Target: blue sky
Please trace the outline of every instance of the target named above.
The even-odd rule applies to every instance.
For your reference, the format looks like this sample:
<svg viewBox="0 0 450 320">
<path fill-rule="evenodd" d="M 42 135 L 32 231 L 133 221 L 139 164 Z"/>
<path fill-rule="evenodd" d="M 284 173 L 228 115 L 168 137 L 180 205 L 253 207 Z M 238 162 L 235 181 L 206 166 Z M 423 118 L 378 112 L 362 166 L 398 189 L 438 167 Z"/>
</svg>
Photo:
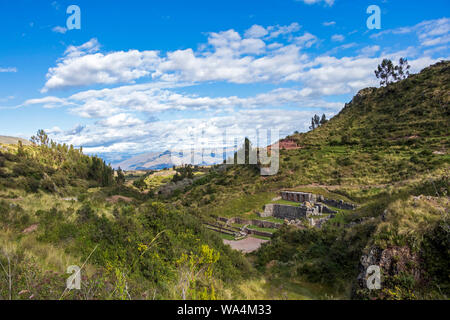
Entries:
<svg viewBox="0 0 450 320">
<path fill-rule="evenodd" d="M 150 151 L 163 151 L 191 135 L 203 136 L 212 141 L 221 141 L 222 132 L 229 129 L 245 136 L 257 128 L 278 129 L 281 135 L 307 130 L 312 115 L 325 113 L 331 118 L 361 88 L 378 85 L 372 72 L 381 59 L 407 57 L 415 73 L 440 59 L 449 59 L 450 25 L 448 0 L 418 1 L 394 0 L 366 0 L 190 1 L 62 1 L 3 0 L 0 6 L 0 134 L 29 137 L 39 129 L 46 129 L 54 140 L 84 147 L 87 152 L 100 154 L 113 162 L 129 155 Z M 66 30 L 67 6 L 77 4 L 81 10 L 81 30 Z M 381 30 L 369 30 L 366 25 L 368 5 L 378 5 L 381 9 Z"/>
</svg>

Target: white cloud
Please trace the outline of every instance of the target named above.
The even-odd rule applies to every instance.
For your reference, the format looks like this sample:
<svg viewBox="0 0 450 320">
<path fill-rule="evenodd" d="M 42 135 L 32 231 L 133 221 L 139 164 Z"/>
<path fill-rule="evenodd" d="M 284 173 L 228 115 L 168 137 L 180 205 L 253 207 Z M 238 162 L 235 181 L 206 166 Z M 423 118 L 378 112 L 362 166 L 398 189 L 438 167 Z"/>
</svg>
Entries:
<svg viewBox="0 0 450 320">
<path fill-rule="evenodd" d="M 121 87 L 112 89 L 92 90 L 80 92 L 65 99 L 59 99 L 51 96 L 26 102 L 27 105 L 40 103 L 49 104 L 53 107 L 60 106 L 70 106 L 72 113 L 85 118 L 110 118 L 121 113 L 119 118 L 126 124 L 125 115 L 134 112 L 143 112 L 151 114 L 166 111 L 201 110 L 206 111 L 217 110 L 222 111 L 237 108 L 262 108 L 288 106 L 313 107 L 317 105 L 322 108 L 336 110 L 342 105 L 311 98 L 312 90 L 280 88 L 250 97 L 243 98 L 235 96 L 217 97 L 198 96 L 192 94 L 188 95 L 179 93 L 152 85 L 134 85 Z"/>
<path fill-rule="evenodd" d="M 64 27 L 59 26 L 55 26 L 52 30 L 53 32 L 58 33 L 65 34 L 67 31 L 68 30 Z"/>
<path fill-rule="evenodd" d="M 104 120 L 98 121 L 97 124 L 102 126 L 105 127 L 114 127 L 112 128 L 126 127 L 140 125 L 144 123 L 143 121 L 137 118 L 130 114 L 122 113 L 109 117 Z"/>
<path fill-rule="evenodd" d="M 0 73 L 15 73 L 17 72 L 17 68 L 13 67 L 9 67 L 5 68 L 0 67 Z"/>
<path fill-rule="evenodd" d="M 336 34 L 331 37 L 332 41 L 339 42 L 341 42 L 345 40 L 345 36 L 344 36 L 340 34 Z"/>
<path fill-rule="evenodd" d="M 44 93 L 52 89 L 82 86 L 97 84 L 111 84 L 123 82 L 132 82 L 137 79 L 149 75 L 148 69 L 152 69 L 159 62 L 158 53 L 155 51 L 146 51 L 140 52 L 136 50 L 114 52 L 109 54 L 95 53 L 90 53 L 98 50 L 98 46 L 96 46 L 96 41 L 91 41 L 79 47 L 70 47 L 66 50 L 66 54 L 54 68 L 50 68 L 47 74 L 47 81 L 44 87 L 41 91 Z"/>
<path fill-rule="evenodd" d="M 285 26 L 278 26 L 280 25 L 274 26 L 270 26 L 266 29 L 270 32 L 268 39 L 276 38 L 280 36 L 281 35 L 289 35 L 300 30 L 301 26 L 298 23 L 294 22 L 289 25 Z"/>
<path fill-rule="evenodd" d="M 429 46 L 444 45 L 450 42 L 450 18 L 442 18 L 440 19 L 424 21 L 413 26 L 386 30 L 375 34 L 370 37 L 374 38 L 378 38 L 385 35 L 389 34 L 398 35 L 402 35 L 410 33 L 416 33 L 420 42 L 421 46 L 427 47 Z"/>
<path fill-rule="evenodd" d="M 327 26 L 332 26 L 336 25 L 336 22 L 334 21 L 327 21 L 322 23 L 324 24 L 322 25 Z"/>
<path fill-rule="evenodd" d="M 248 38 L 260 38 L 265 36 L 269 33 L 268 32 L 264 27 L 255 24 L 245 32 L 245 37 Z"/>
<path fill-rule="evenodd" d="M 175 149 L 186 149 L 186 142 L 197 144 L 201 143 L 198 138 L 202 138 L 209 143 L 209 148 L 213 145 L 216 147 L 223 146 L 223 135 L 230 132 L 239 137 L 251 136 L 257 129 L 272 129 L 280 130 L 281 135 L 287 135 L 296 130 L 301 131 L 307 130 L 309 118 L 316 113 L 312 111 L 292 110 L 288 112 L 280 109 L 269 109 L 265 110 L 242 110 L 219 117 L 209 117 L 205 119 L 198 119 L 192 118 L 144 123 L 139 123 L 128 126 L 112 126 L 101 123 L 86 126 L 79 134 L 72 134 L 68 132 L 55 132 L 52 138 L 65 143 L 83 147 L 85 152 L 94 153 L 110 153 L 115 152 L 140 153 L 148 151 Z M 333 116 L 335 112 L 326 112 L 328 117 Z M 306 119 L 302 123 L 299 119 Z"/>
<path fill-rule="evenodd" d="M 70 105 L 70 103 L 66 99 L 60 98 L 53 96 L 48 96 L 46 97 L 26 100 L 23 104 L 23 106 L 36 105 L 41 105 L 45 108 L 51 109 L 52 108 L 56 108 L 58 107 Z"/>
<path fill-rule="evenodd" d="M 361 54 L 365 55 L 366 56 L 372 56 L 376 54 L 376 53 L 380 51 L 380 46 L 376 45 L 372 45 L 374 46 L 367 46 L 362 49 L 361 50 Z"/>
<path fill-rule="evenodd" d="M 301 27 L 296 23 L 285 26 L 253 26 L 242 35 L 234 30 L 208 33 L 208 41 L 196 50 L 190 49 L 172 51 L 162 54 L 157 51 L 136 51 L 103 52 L 95 38 L 80 46 L 70 46 L 54 68 L 49 69 L 47 82 L 43 91 L 84 85 L 124 83 L 118 87 L 82 91 L 65 98 L 50 96 L 26 101 L 23 105 L 42 105 L 49 108 L 66 106 L 73 115 L 95 119 L 95 124 L 80 126 L 68 131 L 52 130 L 59 141 L 85 147 L 88 152 L 140 152 L 167 149 L 175 141 L 186 136 L 187 132 L 199 133 L 203 129 L 209 136 L 219 138 L 225 128 L 234 128 L 243 133 L 256 127 L 276 127 L 286 134 L 307 129 L 311 115 L 324 112 L 329 116 L 338 112 L 344 103 L 325 101 L 326 96 L 352 95 L 364 87 L 379 85 L 372 72 L 384 57 L 397 61 L 401 57 L 408 57 L 413 73 L 441 59 L 433 59 L 418 48 L 412 46 L 397 52 L 383 51 L 376 45 L 355 48 L 355 55 L 337 58 L 332 55 L 339 50 L 357 47 L 356 43 L 337 43 L 335 48 L 321 55 L 315 55 L 307 49 L 320 44 L 318 37 L 306 31 L 299 36 L 295 34 Z M 239 96 L 235 95 L 213 96 L 193 94 L 191 88 L 185 91 L 181 88 L 216 81 L 243 84 L 262 82 L 270 83 L 276 88 L 251 96 Z M 437 43 L 446 42 L 445 23 L 435 23 L 436 29 L 429 29 L 422 38 L 418 33 L 418 41 L 424 46 L 433 41 Z M 151 121 L 142 120 L 167 111 L 177 115 L 177 120 Z M 186 111 L 201 111 L 202 119 L 187 119 Z M 151 82 L 140 84 L 132 83 L 146 76 Z M 445 44 L 427 49 L 445 52 Z M 336 35 L 335 40 L 344 41 L 344 36 Z M 429 24 L 424 23 L 420 27 L 425 31 Z"/>
<path fill-rule="evenodd" d="M 318 38 L 314 35 L 308 32 L 305 32 L 302 36 L 298 37 L 295 38 L 296 43 L 303 47 L 309 48 L 313 45 L 318 42 Z"/>
<path fill-rule="evenodd" d="M 293 44 L 278 45 L 271 40 L 283 36 L 289 36 L 292 40 L 292 35 L 302 27 L 296 22 L 283 26 L 278 25 L 265 28 L 255 25 L 245 32 L 247 37 L 242 38 L 240 34 L 232 29 L 226 31 L 209 33 L 207 44 L 200 46 L 199 50 L 195 52 L 192 48 L 168 52 L 163 57 L 157 50 L 143 51 L 134 50 L 105 53 L 100 52 L 100 45 L 95 38 L 79 46 L 71 46 L 66 49 L 63 58 L 59 59 L 56 66 L 48 70 L 46 83 L 42 90 L 43 94 L 51 90 L 100 84 L 132 83 L 136 80 L 145 77 L 151 79 L 167 81 L 226 81 L 234 83 L 247 83 L 265 81 L 272 82 L 287 81 L 290 72 L 298 72 L 304 59 L 299 52 L 301 48 Z M 304 43 L 307 48 L 316 41 L 314 36 L 304 33 L 308 38 Z"/>
</svg>

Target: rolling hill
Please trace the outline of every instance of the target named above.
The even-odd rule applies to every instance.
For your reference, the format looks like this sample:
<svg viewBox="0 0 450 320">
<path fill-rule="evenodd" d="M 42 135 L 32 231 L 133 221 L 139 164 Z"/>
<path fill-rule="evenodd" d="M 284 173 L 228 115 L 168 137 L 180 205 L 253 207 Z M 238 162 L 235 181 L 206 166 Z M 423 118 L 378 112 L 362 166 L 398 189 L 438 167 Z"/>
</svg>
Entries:
<svg viewBox="0 0 450 320">
<path fill-rule="evenodd" d="M 284 189 L 309 192 L 337 198 L 345 198 L 359 206 L 354 212 L 338 214 L 319 230 L 285 230 L 278 232 L 269 244 L 265 245 L 255 254 L 256 264 L 268 277 L 290 282 L 291 277 L 315 283 L 328 283 L 346 297 L 390 299 L 445 298 L 450 294 L 450 281 L 446 276 L 450 261 L 449 208 L 450 130 L 450 63 L 446 61 L 426 68 L 420 73 L 386 87 L 362 89 L 345 107 L 341 112 L 327 123 L 307 133 L 297 134 L 287 137 L 303 147 L 297 150 L 280 150 L 280 171 L 272 177 L 262 177 L 253 166 L 230 166 L 222 173 L 213 172 L 196 185 L 186 189 L 185 193 L 176 195 L 166 200 L 189 208 L 192 213 L 202 217 L 234 216 L 251 218 Z M 368 266 L 360 264 L 361 259 L 365 261 L 380 261 L 384 277 L 383 290 L 370 292 L 363 289 L 356 280 Z M 407 263 L 415 260 L 414 266 Z"/>
<path fill-rule="evenodd" d="M 19 140 L 20 141 L 24 144 L 22 145 L 31 145 L 31 142 L 28 140 L 21 138 L 14 137 L 8 136 L 0 136 L 0 144 L 17 144 Z"/>
<path fill-rule="evenodd" d="M 449 144 L 450 62 L 442 62 L 387 87 L 365 89 L 359 92 L 336 117 L 312 131 L 288 136 L 302 148 L 280 151 L 280 170 L 274 176 L 261 176 L 257 165 L 229 165 L 213 166 L 194 182 L 172 192 L 157 194 L 126 185 L 120 172 L 114 172 L 101 158 L 88 156 L 70 146 L 47 143 L 22 147 L 12 145 L 0 150 L 0 260 L 4 266 L 11 261 L 13 270 L 12 289 L 0 280 L 0 298 L 33 299 L 284 299 L 312 298 L 325 299 L 448 299 L 450 291 L 449 172 L 450 167 Z M 356 210 L 341 210 L 319 228 L 306 225 L 301 229 L 285 223 L 257 252 L 245 255 L 231 249 L 218 234 L 205 228 L 202 224 L 223 217 L 252 218 L 285 189 L 323 195 L 330 199 L 344 199 L 357 205 Z M 73 290 L 63 295 L 67 265 L 84 264 L 87 259 L 82 290 Z M 120 165 L 126 169 L 137 169 L 168 164 L 168 152 L 140 156 Z M 360 285 L 369 264 L 379 265 L 382 272 L 382 290 L 369 291 Z"/>
</svg>

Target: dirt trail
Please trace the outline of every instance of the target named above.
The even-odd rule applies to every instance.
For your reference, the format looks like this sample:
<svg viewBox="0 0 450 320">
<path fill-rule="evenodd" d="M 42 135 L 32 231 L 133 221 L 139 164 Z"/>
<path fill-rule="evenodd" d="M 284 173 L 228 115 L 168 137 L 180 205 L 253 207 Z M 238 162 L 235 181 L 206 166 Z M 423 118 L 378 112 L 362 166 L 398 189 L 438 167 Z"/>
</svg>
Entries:
<svg viewBox="0 0 450 320">
<path fill-rule="evenodd" d="M 252 237 L 248 237 L 244 239 L 236 241 L 230 240 L 223 240 L 224 243 L 229 245 L 233 248 L 232 249 L 241 251 L 244 253 L 249 253 L 258 250 L 262 243 L 266 243 L 270 240 L 265 240 Z"/>
</svg>

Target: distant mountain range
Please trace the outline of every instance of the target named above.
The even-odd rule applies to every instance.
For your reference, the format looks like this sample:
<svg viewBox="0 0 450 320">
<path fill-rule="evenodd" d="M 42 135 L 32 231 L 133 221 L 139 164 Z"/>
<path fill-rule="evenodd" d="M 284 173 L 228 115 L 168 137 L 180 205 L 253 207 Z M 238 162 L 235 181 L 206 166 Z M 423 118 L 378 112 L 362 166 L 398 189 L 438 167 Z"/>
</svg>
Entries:
<svg viewBox="0 0 450 320">
<path fill-rule="evenodd" d="M 174 167 L 172 166 L 177 165 L 192 163 L 199 165 L 210 165 L 222 163 L 224 159 L 220 155 L 216 155 L 213 151 L 204 149 L 202 152 L 186 152 L 182 154 L 178 152 L 172 152 L 168 150 L 161 152 L 152 152 L 138 155 L 126 160 L 112 164 L 113 168 L 117 168 L 119 167 L 124 170 L 159 170 Z M 225 151 L 227 157 L 231 156 L 234 152 L 234 148 L 226 148 Z M 195 158 L 195 162 L 191 160 Z"/>
<path fill-rule="evenodd" d="M 22 145 L 31 145 L 31 142 L 28 140 L 22 138 L 7 136 L 0 136 L 0 143 L 3 144 L 17 144 L 19 140 L 20 141 L 24 144 Z"/>
</svg>

